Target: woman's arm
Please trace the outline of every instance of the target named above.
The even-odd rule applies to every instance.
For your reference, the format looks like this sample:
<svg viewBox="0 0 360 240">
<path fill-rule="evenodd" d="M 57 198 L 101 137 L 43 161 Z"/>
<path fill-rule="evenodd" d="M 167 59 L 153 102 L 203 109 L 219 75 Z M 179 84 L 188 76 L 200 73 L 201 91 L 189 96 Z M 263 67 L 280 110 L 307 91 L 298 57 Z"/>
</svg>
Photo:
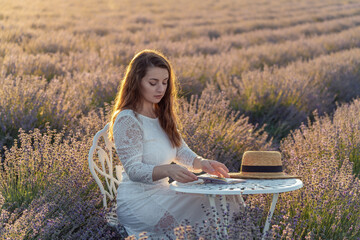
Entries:
<svg viewBox="0 0 360 240">
<path fill-rule="evenodd" d="M 176 149 L 176 157 L 174 161 L 178 164 L 184 166 L 190 170 L 198 173 L 202 171 L 201 168 L 194 168 L 194 159 L 199 156 L 191 150 L 182 138 L 181 139 L 181 146 Z"/>
<path fill-rule="evenodd" d="M 204 171 L 210 174 L 212 174 L 216 175 L 220 177 L 230 177 L 228 174 L 229 171 L 225 165 L 219 162 L 212 160 L 205 159 L 199 156 L 190 149 L 183 139 L 182 140 L 182 145 L 178 148 L 177 149 L 176 158 L 175 162 L 185 166 L 191 170 L 195 172 L 199 172 Z"/>
<path fill-rule="evenodd" d="M 184 167 L 176 164 L 167 164 L 165 165 L 155 166 L 153 170 L 153 175 L 152 173 L 153 181 L 156 181 L 166 177 L 170 177 L 175 180 L 175 181 L 184 183 L 193 181 L 197 180 L 197 176 Z"/>
<path fill-rule="evenodd" d="M 153 170 L 153 182 L 166 177 L 170 177 L 176 181 L 184 183 L 193 181 L 197 180 L 197 176 L 184 167 L 176 164 L 167 164 L 165 165 L 155 166 Z M 204 159 L 198 156 L 193 159 L 193 169 L 200 169 L 208 173 L 216 175 L 220 177 L 230 177 L 228 174 L 229 171 L 225 165 L 217 161 Z"/>
<path fill-rule="evenodd" d="M 114 124 L 114 141 L 116 150 L 124 169 L 130 180 L 138 182 L 151 183 L 153 182 L 153 177 L 152 177 L 154 165 L 146 164 L 142 162 L 143 150 L 143 132 L 141 127 L 138 121 L 133 117 L 129 115 L 125 115 L 123 116 L 118 116 Z"/>
</svg>

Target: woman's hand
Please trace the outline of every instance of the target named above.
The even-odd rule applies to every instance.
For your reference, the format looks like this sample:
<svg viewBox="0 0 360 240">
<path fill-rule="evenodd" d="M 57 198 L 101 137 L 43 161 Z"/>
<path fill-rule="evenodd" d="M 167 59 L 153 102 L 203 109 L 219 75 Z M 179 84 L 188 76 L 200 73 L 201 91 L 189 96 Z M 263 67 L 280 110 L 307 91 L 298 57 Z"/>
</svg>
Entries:
<svg viewBox="0 0 360 240">
<path fill-rule="evenodd" d="M 228 178 L 230 177 L 228 173 L 229 171 L 227 167 L 222 163 L 212 160 L 203 159 L 201 160 L 200 161 L 200 166 L 202 170 L 210 174 L 216 175 L 219 177 L 224 177 Z"/>
<path fill-rule="evenodd" d="M 185 183 L 190 182 L 197 180 L 197 176 L 186 168 L 182 166 L 175 164 L 169 164 L 171 165 L 167 165 L 167 170 L 166 168 L 167 175 L 177 182 Z"/>
</svg>

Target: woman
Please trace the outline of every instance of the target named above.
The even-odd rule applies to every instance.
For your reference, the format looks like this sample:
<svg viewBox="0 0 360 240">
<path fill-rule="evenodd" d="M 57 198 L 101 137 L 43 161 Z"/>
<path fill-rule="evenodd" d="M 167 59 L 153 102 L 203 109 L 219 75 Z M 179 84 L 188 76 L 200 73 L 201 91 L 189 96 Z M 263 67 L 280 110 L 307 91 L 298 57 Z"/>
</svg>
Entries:
<svg viewBox="0 0 360 240">
<path fill-rule="evenodd" d="M 202 206 L 209 208 L 208 199 L 202 195 L 177 193 L 169 189 L 169 177 L 184 184 L 198 179 L 194 172 L 204 171 L 218 176 L 229 177 L 228 170 L 225 165 L 217 161 L 204 159 L 193 152 L 182 139 L 177 128 L 179 124 L 175 110 L 177 93 L 174 73 L 168 60 L 159 52 L 152 50 L 145 50 L 135 55 L 129 65 L 117 95 L 110 123 L 109 136 L 114 141 L 116 150 L 124 168 L 122 181 L 118 188 L 117 203 L 117 212 L 119 220 L 124 226 L 129 235 L 136 235 L 145 231 L 154 239 L 166 238 L 167 235 L 174 239 L 173 229 L 186 219 L 191 225 L 200 224 L 206 219 Z M 233 202 L 232 209 L 236 209 L 237 203 Z M 174 162 L 179 164 L 170 164 Z"/>
</svg>

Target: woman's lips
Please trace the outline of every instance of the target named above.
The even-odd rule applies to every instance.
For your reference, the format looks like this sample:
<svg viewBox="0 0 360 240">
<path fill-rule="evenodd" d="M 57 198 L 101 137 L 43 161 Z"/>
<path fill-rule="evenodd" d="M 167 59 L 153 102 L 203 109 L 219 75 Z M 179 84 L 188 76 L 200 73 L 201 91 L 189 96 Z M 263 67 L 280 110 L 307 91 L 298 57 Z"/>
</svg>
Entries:
<svg viewBox="0 0 360 240">
<path fill-rule="evenodd" d="M 162 95 L 156 95 L 155 98 L 162 98 Z"/>
</svg>

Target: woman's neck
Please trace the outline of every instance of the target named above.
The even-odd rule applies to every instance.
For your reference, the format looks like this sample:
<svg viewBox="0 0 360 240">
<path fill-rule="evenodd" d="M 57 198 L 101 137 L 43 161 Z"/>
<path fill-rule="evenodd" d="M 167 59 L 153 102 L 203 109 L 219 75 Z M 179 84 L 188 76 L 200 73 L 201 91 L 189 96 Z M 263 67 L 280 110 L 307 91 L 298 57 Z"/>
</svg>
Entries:
<svg viewBox="0 0 360 240">
<path fill-rule="evenodd" d="M 144 104 L 141 109 L 138 109 L 138 113 L 139 113 L 145 116 L 152 118 L 156 118 L 157 116 L 155 112 L 155 108 L 153 104 L 149 105 L 151 104 Z"/>
</svg>

